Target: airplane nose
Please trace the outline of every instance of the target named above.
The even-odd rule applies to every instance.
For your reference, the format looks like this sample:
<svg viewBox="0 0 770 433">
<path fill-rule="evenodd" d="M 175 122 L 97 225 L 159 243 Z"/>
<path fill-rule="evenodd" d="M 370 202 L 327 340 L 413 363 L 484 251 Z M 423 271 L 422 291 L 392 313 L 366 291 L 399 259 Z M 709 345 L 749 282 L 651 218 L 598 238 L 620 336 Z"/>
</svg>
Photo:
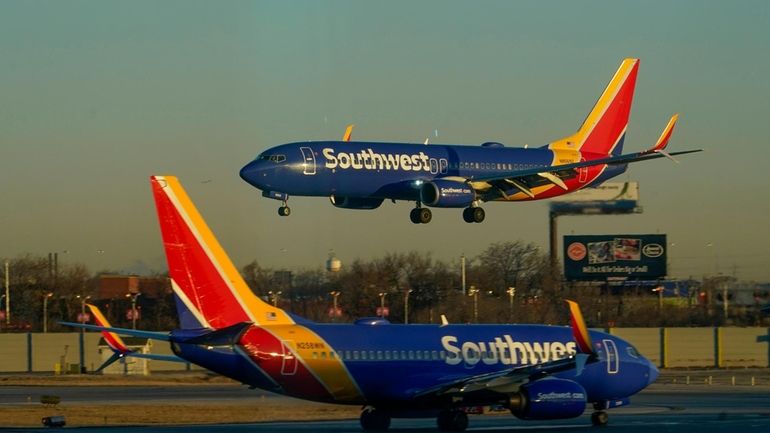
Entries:
<svg viewBox="0 0 770 433">
<path fill-rule="evenodd" d="M 241 178 L 248 183 L 255 187 L 259 187 L 259 183 L 260 161 L 254 160 L 245 165 L 239 172 Z"/>
<path fill-rule="evenodd" d="M 648 361 L 649 367 L 648 385 L 654 383 L 658 377 L 659 375 L 659 371 L 657 367 L 651 362 Z"/>
</svg>

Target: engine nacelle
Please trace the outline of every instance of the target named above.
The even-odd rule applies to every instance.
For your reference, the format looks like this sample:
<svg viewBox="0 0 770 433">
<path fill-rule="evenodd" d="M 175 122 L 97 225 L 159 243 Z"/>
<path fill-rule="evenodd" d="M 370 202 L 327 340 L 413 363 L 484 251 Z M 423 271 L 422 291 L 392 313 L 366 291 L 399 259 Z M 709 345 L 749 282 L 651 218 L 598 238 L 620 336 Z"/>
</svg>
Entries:
<svg viewBox="0 0 770 433">
<path fill-rule="evenodd" d="M 381 198 L 355 197 L 338 197 L 333 195 L 329 197 L 331 202 L 335 207 L 347 209 L 351 209 L 370 210 L 378 208 L 382 203 L 385 200 Z"/>
<path fill-rule="evenodd" d="M 582 415 L 585 409 L 587 398 L 585 390 L 579 383 L 570 380 L 554 378 L 545 378 L 521 386 L 520 392 L 509 397 L 509 408 L 512 414 L 520 419 L 533 420 L 539 420 L 573 418 Z"/>
<path fill-rule="evenodd" d="M 420 190 L 420 199 L 423 204 L 434 207 L 456 208 L 467 207 L 471 205 L 476 199 L 476 194 L 470 186 L 463 182 L 450 180 L 440 179 L 424 183 Z"/>
</svg>

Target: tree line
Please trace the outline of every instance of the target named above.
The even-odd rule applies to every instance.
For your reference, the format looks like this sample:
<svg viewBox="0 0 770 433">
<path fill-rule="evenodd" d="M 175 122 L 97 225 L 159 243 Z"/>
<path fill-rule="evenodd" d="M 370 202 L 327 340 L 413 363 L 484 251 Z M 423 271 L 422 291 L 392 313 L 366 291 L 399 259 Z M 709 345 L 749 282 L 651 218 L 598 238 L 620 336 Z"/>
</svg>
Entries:
<svg viewBox="0 0 770 433">
<path fill-rule="evenodd" d="M 466 259 L 464 291 L 460 259 L 446 262 L 418 252 L 391 253 L 369 260 L 357 259 L 345 264 L 339 272 L 330 272 L 323 269 L 274 269 L 263 267 L 255 260 L 240 269 L 244 280 L 259 297 L 303 317 L 320 322 L 350 322 L 358 318 L 385 315 L 377 308 L 383 305 L 387 308 L 387 319 L 395 323 L 440 323 L 442 314 L 452 323 L 537 323 L 563 325 L 569 320 L 563 299 L 568 298 L 579 302 L 590 327 L 630 326 L 718 326 L 724 323 L 723 314 L 712 304 L 695 302 L 691 299 L 661 299 L 647 289 L 614 289 L 603 284 L 583 284 L 564 282 L 559 268 L 552 265 L 547 254 L 531 243 L 513 241 L 490 244 L 481 254 Z M 51 258 L 23 255 L 10 260 L 11 326 L 2 321 L 0 327 L 5 331 L 42 331 L 45 302 L 49 333 L 66 331 L 57 321 L 75 321 L 87 296 L 99 306 L 114 326 L 132 326 L 125 313 L 130 307 L 130 298 L 97 299 L 100 272 L 92 275 L 83 264 L 65 263 L 52 267 Z M 164 295 L 153 298 L 144 295 L 136 300 L 143 313 L 136 327 L 144 329 L 170 329 L 176 326 L 176 312 L 173 298 L 169 289 Z M 732 323 L 739 325 L 762 325 L 765 320 L 756 309 L 732 313 Z M 335 299 L 339 310 L 332 310 Z M 708 290 L 710 282 L 704 281 L 704 287 Z M 0 306 L 4 310 L 4 298 Z"/>
</svg>

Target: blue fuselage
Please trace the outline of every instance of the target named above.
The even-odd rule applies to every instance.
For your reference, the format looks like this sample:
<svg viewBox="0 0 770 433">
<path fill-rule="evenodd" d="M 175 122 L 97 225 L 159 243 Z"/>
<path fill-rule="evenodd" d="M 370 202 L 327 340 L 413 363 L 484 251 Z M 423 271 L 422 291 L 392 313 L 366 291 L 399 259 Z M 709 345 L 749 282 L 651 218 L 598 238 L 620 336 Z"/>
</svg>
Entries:
<svg viewBox="0 0 770 433">
<path fill-rule="evenodd" d="M 403 200 L 418 200 L 420 184 L 439 178 L 455 178 L 465 180 L 490 177 L 507 172 L 551 166 L 558 161 L 555 152 L 546 148 L 508 148 L 496 143 L 487 143 L 481 146 L 455 145 L 427 145 L 398 143 L 321 141 L 284 144 L 267 150 L 240 170 L 240 175 L 244 180 L 263 191 L 302 196 L 330 196 L 361 197 Z M 594 184 L 621 173 L 626 167 L 622 166 L 605 171 L 601 179 L 592 179 Z M 510 193 L 517 191 L 512 185 Z"/>
<path fill-rule="evenodd" d="M 304 351 L 299 349 L 291 357 L 291 361 L 316 372 L 331 369 L 340 362 L 344 367 L 340 374 L 347 374 L 356 388 L 357 397 L 346 400 L 324 397 L 310 398 L 328 402 L 419 407 L 426 410 L 445 404 L 438 397 L 424 393 L 439 386 L 466 378 L 528 366 L 543 365 L 575 354 L 576 347 L 570 327 L 535 325 L 361 325 L 304 323 L 298 325 L 320 336 L 324 342 Z M 574 368 L 553 375 L 574 381 L 584 387 L 588 402 L 605 402 L 626 398 L 640 391 L 656 379 L 658 372 L 655 366 L 626 341 L 606 333 L 590 331 L 597 359 L 587 364 L 579 375 Z M 290 367 L 285 358 L 277 364 L 265 357 L 265 362 L 249 361 L 242 350 L 210 350 L 183 344 L 175 347 L 175 352 L 183 358 L 251 385 L 300 398 L 309 398 L 308 382 L 319 378 L 318 374 L 294 384 L 289 380 L 303 373 L 296 366 Z M 494 392 L 464 395 L 466 405 L 492 403 L 505 396 Z M 264 346 L 264 353 L 274 354 L 279 351 L 243 336 L 241 346 Z M 294 342 L 301 349 L 302 340 Z"/>
</svg>

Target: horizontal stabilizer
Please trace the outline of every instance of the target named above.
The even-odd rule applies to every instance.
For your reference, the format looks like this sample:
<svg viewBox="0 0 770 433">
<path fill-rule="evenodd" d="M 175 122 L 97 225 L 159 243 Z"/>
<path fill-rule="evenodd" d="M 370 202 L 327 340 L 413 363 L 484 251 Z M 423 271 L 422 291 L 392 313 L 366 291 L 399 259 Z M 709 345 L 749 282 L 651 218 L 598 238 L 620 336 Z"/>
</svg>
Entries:
<svg viewBox="0 0 770 433">
<path fill-rule="evenodd" d="M 206 333 L 201 335 L 179 340 L 178 341 L 186 344 L 190 344 L 212 346 L 226 346 L 235 344 L 239 341 L 240 337 L 252 324 L 249 322 L 242 322 L 224 328 Z"/>
<path fill-rule="evenodd" d="M 117 333 L 117 334 L 163 341 L 170 341 L 170 335 L 165 332 L 144 331 L 132 329 L 122 328 L 107 327 L 70 322 L 57 322 L 61 325 L 101 332 L 104 331 Z"/>
</svg>

